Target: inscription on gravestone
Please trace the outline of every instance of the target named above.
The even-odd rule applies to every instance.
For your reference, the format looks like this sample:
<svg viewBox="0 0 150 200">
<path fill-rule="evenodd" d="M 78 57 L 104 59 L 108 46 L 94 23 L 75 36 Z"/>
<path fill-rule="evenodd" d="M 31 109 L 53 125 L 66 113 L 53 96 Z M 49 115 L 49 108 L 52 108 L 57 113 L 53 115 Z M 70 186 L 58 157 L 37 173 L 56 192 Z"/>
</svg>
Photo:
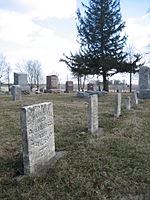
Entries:
<svg viewBox="0 0 150 200">
<path fill-rule="evenodd" d="M 22 136 L 23 156 L 24 170 L 24 174 L 29 175 L 35 175 L 42 170 L 43 167 L 48 164 L 51 158 L 55 156 L 55 149 L 54 132 L 53 111 L 53 105 L 50 101 L 45 103 L 37 104 L 29 106 L 23 107 L 21 110 L 21 118 Z"/>
<path fill-rule="evenodd" d="M 99 128 L 98 127 L 98 96 L 96 95 L 90 95 L 88 101 L 88 132 L 92 134 L 97 132 Z"/>
</svg>

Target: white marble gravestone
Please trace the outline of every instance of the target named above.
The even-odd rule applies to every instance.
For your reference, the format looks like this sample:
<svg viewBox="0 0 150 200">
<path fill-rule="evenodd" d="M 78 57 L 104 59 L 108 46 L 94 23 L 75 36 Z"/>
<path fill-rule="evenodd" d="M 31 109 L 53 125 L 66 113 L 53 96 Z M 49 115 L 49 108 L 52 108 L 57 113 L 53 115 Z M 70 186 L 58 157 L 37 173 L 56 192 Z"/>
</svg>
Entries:
<svg viewBox="0 0 150 200">
<path fill-rule="evenodd" d="M 92 134 L 97 132 L 99 128 L 98 127 L 98 95 L 89 95 L 88 102 L 88 132 Z"/>
<path fill-rule="evenodd" d="M 43 169 L 50 161 L 55 155 L 55 149 L 54 132 L 53 111 L 53 105 L 50 101 L 45 103 L 37 104 L 29 106 L 23 107 L 21 110 L 21 117 L 22 139 L 23 152 L 24 174 L 26 175 L 35 175 Z"/>
<path fill-rule="evenodd" d="M 131 110 L 131 100 L 130 96 L 127 96 L 126 101 L 126 110 L 129 110 L 127 111 Z"/>
<path fill-rule="evenodd" d="M 137 106 L 138 102 L 137 93 L 138 92 L 134 91 L 132 93 L 133 104 L 136 104 Z"/>
<path fill-rule="evenodd" d="M 119 117 L 121 114 L 121 93 L 117 93 L 115 96 L 115 104 L 114 115 L 115 117 Z"/>
</svg>

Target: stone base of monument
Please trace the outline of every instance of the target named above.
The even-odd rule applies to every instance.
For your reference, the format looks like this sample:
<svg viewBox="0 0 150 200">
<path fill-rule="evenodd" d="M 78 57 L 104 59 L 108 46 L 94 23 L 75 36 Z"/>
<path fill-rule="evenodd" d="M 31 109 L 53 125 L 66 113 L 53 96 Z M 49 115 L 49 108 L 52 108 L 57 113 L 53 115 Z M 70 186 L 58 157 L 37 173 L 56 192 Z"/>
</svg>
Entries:
<svg viewBox="0 0 150 200">
<path fill-rule="evenodd" d="M 145 99 L 150 99 L 150 89 L 141 89 L 143 90 L 139 90 L 138 97 L 138 98 Z"/>
<path fill-rule="evenodd" d="M 66 151 L 58 151 L 60 152 L 55 152 L 55 156 L 51 158 L 49 162 L 43 165 L 40 166 L 42 167 L 38 166 L 38 172 L 33 174 L 28 174 L 30 175 L 23 174 L 23 169 L 20 169 L 21 173 L 14 178 L 18 181 L 19 181 L 23 179 L 25 177 L 29 177 L 27 176 L 34 177 L 39 177 L 45 174 L 46 174 L 49 169 L 53 168 L 57 161 L 66 155 L 67 155 L 68 152 Z"/>
<path fill-rule="evenodd" d="M 64 93 L 64 91 L 60 89 L 47 89 L 43 91 L 45 92 L 43 93 L 56 93 L 54 94 L 60 93 Z"/>
<path fill-rule="evenodd" d="M 101 136 L 104 132 L 104 128 L 99 127 L 98 130 L 92 133 L 89 132 L 90 135 L 95 136 Z"/>
<path fill-rule="evenodd" d="M 38 170 L 37 173 L 32 174 L 28 175 L 34 177 L 39 177 L 45 174 L 50 168 L 54 167 L 54 166 L 58 160 L 65 156 L 67 153 L 67 151 L 58 151 L 60 152 L 55 152 L 55 156 L 50 159 L 49 162 L 45 163 L 44 165 L 38 166 Z"/>
</svg>

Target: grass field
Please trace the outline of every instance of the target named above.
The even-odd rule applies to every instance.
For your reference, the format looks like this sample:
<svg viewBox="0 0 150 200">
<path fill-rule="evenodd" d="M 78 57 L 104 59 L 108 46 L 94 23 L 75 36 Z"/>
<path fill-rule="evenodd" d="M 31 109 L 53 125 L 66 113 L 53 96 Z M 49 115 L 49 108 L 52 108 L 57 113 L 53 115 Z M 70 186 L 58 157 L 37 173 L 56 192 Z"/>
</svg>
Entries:
<svg viewBox="0 0 150 200">
<path fill-rule="evenodd" d="M 104 128 L 104 134 L 98 138 L 87 134 L 88 126 L 88 115 L 87 108 L 88 104 L 86 99 L 79 99 L 73 94 L 49 94 L 31 95 L 23 96 L 23 101 L 13 102 L 10 95 L 0 94 L 0 199 L 20 200 L 24 199 L 29 200 L 31 199 L 38 200 L 104 200 L 110 199 L 115 200 L 150 200 L 150 100 L 141 101 L 138 106 L 133 106 L 131 111 L 126 111 L 124 102 L 126 94 L 123 95 L 122 106 L 122 115 L 117 119 L 114 118 L 114 95 L 112 94 L 99 98 L 99 125 Z M 55 139 L 56 147 L 56 151 L 67 150 L 68 154 L 57 162 L 54 167 L 50 168 L 47 172 L 38 178 L 28 177 L 19 178 L 22 171 L 22 152 L 20 120 L 20 108 L 26 105 L 30 105 L 36 103 L 46 102 L 51 100 L 54 104 Z"/>
</svg>

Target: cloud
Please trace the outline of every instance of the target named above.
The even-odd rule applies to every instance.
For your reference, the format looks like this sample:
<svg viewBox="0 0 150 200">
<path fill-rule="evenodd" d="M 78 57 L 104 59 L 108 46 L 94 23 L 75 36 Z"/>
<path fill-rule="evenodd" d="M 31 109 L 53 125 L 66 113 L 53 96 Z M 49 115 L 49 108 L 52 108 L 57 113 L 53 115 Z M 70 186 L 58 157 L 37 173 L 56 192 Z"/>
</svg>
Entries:
<svg viewBox="0 0 150 200">
<path fill-rule="evenodd" d="M 53 23 L 55 23 L 55 17 L 63 23 L 70 19 L 71 17 L 75 15 L 76 5 L 76 0 L 66 0 L 62 1 L 58 0 L 53 1 L 49 0 L 37 0 L 39 1 L 31 0 L 20 0 L 18 4 L 18 0 L 11 0 L 14 6 L 14 8 L 17 3 L 17 10 L 15 9 L 6 9 L 1 7 L 0 12 L 0 44 L 1 42 L 0 50 L 7 58 L 7 59 L 11 64 L 14 72 L 15 68 L 15 64 L 18 60 L 27 59 L 37 59 L 41 62 L 43 67 L 43 71 L 45 75 L 51 74 L 52 71 L 55 71 L 61 74 L 62 79 L 65 80 L 66 76 L 69 72 L 65 64 L 59 62 L 59 59 L 62 58 L 63 53 L 68 53 L 77 49 L 77 45 L 75 35 L 74 33 L 72 38 L 65 35 L 61 35 L 61 32 L 58 32 L 55 28 L 51 27 L 42 26 L 40 23 L 36 23 L 38 19 L 43 20 L 40 22 L 44 23 L 44 20 L 49 20 L 53 18 Z M 68 35 L 70 30 L 74 32 L 71 26 L 69 31 L 68 29 Z M 21 8 L 22 5 L 24 8 L 24 12 Z M 35 23 L 35 18 L 37 19 Z"/>
<path fill-rule="evenodd" d="M 137 52 L 141 53 L 143 60 L 142 58 L 142 62 L 145 62 L 145 65 L 150 65 L 149 59 L 149 55 L 147 54 L 146 54 L 148 50 L 147 47 L 150 43 L 150 14 L 146 14 L 140 18 L 131 18 L 127 19 L 126 24 L 126 32 L 128 36 L 128 44 L 133 45 L 137 51 Z"/>
<path fill-rule="evenodd" d="M 126 30 L 128 37 L 128 43 L 133 44 L 136 48 L 137 49 L 141 51 L 145 51 L 146 46 L 150 43 L 150 15 L 148 14 L 140 18 L 131 18 L 127 19 L 126 24 Z"/>
<path fill-rule="evenodd" d="M 38 17 L 44 19 L 48 17 L 55 17 L 60 19 L 63 18 L 69 18 L 73 16 L 75 16 L 76 9 L 77 5 L 76 4 L 76 0 L 39 0 L 13 0 L 14 4 L 18 5 L 19 3 L 20 8 L 24 7 L 24 12 L 29 12 L 27 13 L 33 17 L 31 18 Z"/>
</svg>

